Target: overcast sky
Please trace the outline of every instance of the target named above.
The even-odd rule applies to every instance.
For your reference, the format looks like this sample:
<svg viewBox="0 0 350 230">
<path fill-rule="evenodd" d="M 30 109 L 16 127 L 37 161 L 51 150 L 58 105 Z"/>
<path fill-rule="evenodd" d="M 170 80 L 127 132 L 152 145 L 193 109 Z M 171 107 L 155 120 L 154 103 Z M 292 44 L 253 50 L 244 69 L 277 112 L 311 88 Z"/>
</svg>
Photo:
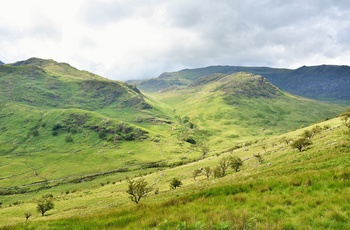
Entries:
<svg viewBox="0 0 350 230">
<path fill-rule="evenodd" d="M 229 65 L 262 66 L 296 68 L 303 65 L 314 65 L 327 64 L 350 65 L 350 0 L 344 0 L 182 0 L 9 0 L 0 0 L 0 60 L 6 63 L 11 63 L 33 57 L 55 60 L 59 62 L 66 62 L 79 69 L 83 69 L 111 79 L 124 80 L 156 77 L 163 72 L 176 71 L 185 68 L 205 67 L 211 65 Z"/>
</svg>

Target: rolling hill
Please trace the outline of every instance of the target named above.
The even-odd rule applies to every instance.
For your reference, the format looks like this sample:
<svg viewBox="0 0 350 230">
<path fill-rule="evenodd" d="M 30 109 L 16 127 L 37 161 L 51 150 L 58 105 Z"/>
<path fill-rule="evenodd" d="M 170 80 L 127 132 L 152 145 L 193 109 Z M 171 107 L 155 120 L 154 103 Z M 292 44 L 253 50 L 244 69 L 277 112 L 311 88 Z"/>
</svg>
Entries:
<svg viewBox="0 0 350 230">
<path fill-rule="evenodd" d="M 347 103 L 350 98 L 350 92 L 347 90 L 350 86 L 350 66 L 320 65 L 322 66 L 312 66 L 308 67 L 304 66 L 295 70 L 289 69 L 283 69 L 263 67 L 250 67 L 228 66 L 216 66 L 194 69 L 185 69 L 177 72 L 163 73 L 157 78 L 143 80 L 135 83 L 139 89 L 148 92 L 153 92 L 163 90 L 167 88 L 175 86 L 180 87 L 188 86 L 192 82 L 199 78 L 211 75 L 216 73 L 229 74 L 240 72 L 247 72 L 265 77 L 268 81 L 285 91 L 293 94 L 318 100 L 342 102 Z"/>
<path fill-rule="evenodd" d="M 216 74 L 206 77 L 199 78 L 186 87 L 180 87 L 170 88 L 161 92 L 153 93 L 144 93 L 149 98 L 154 98 L 172 111 L 175 117 L 186 117 L 196 128 L 188 130 L 185 136 L 192 136 L 196 139 L 201 139 L 201 133 L 206 132 L 207 142 L 210 145 L 224 147 L 228 147 L 234 143 L 245 142 L 255 138 L 263 138 L 282 133 L 322 120 L 333 117 L 343 111 L 345 107 L 293 96 L 285 92 L 268 82 L 266 78 L 248 73 L 241 72 L 229 75 L 221 74 Z"/>
<path fill-rule="evenodd" d="M 140 109 L 150 108 L 137 89 L 125 83 L 108 80 L 85 71 L 80 71 L 69 65 L 64 63 L 58 63 L 52 60 L 44 60 L 36 58 L 32 58 L 25 61 L 18 62 L 10 65 L 2 65 L 0 68 L 0 98 L 5 101 L 12 101 L 43 108 L 77 108 L 93 110 L 101 109 L 107 107 L 132 107 Z"/>
<path fill-rule="evenodd" d="M 60 229 L 133 229 L 137 228 L 154 229 L 192 228 L 197 229 L 229 229 L 238 226 L 279 229 L 295 228 L 299 222 L 310 228 L 334 227 L 341 229 L 350 221 L 340 196 L 331 196 L 332 205 L 327 204 L 326 199 L 338 189 L 346 199 L 349 163 L 346 157 L 349 152 L 346 126 L 341 118 L 331 119 L 345 110 L 344 106 L 298 97 L 288 93 L 273 84 L 264 76 L 240 71 L 232 73 L 228 70 L 224 73 L 215 73 L 229 67 L 219 67 L 206 76 L 207 69 L 195 71 L 189 76 L 186 69 L 177 79 L 185 84 L 172 85 L 156 92 L 141 92 L 134 86 L 121 82 L 109 80 L 91 73 L 79 70 L 67 64 L 36 58 L 0 66 L 0 228 Z M 228 177 L 218 178 L 211 175 L 208 180 L 202 173 L 197 179 L 193 177 L 193 170 L 207 166 L 213 169 L 222 159 L 234 155 L 244 159 L 242 170 L 236 174 L 230 169 Z M 144 177 L 156 192 L 145 199 L 145 204 L 133 205 L 125 192 L 127 185 L 125 179 Z M 299 153 L 284 141 L 298 139 L 306 130 L 318 129 L 311 146 Z M 41 196 L 52 197 L 56 208 L 41 218 L 35 211 L 37 201 Z M 169 183 L 174 177 L 183 180 L 183 188 L 169 191 Z M 31 213 L 32 217 L 26 224 L 23 213 Z M 275 70 L 269 68 L 257 69 L 272 74 Z M 319 207 L 311 214 L 308 206 Z M 263 161 L 257 161 L 257 154 L 263 156 Z M 171 81 L 175 76 L 161 76 Z M 319 215 L 326 217 L 322 220 L 315 218 Z M 290 71 L 280 68 L 280 73 Z M 264 205 L 255 205 L 262 200 Z"/>
</svg>

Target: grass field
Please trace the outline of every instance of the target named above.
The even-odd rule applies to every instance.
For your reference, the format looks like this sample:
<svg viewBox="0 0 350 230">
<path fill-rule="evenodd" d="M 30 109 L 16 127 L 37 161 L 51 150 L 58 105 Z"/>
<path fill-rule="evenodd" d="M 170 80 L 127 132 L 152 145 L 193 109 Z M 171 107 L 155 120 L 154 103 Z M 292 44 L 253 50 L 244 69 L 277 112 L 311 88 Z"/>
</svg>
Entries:
<svg viewBox="0 0 350 230">
<path fill-rule="evenodd" d="M 113 82 L 83 71 L 79 71 L 66 64 L 33 59 L 29 63 L 1 67 L 1 86 L 5 86 L 0 95 L 0 229 L 345 229 L 349 222 L 349 206 L 346 201 L 349 197 L 349 132 L 340 118 L 330 119 L 345 110 L 345 106 L 323 103 L 293 96 L 281 91 L 259 76 L 243 73 L 225 77 L 212 76 L 194 83 L 189 87 L 175 88 L 159 93 L 140 93 L 136 88 L 123 83 Z M 238 155 L 243 161 L 243 165 L 238 173 L 231 169 L 225 177 L 219 178 L 211 176 L 207 179 L 202 173 L 194 180 L 193 172 L 201 168 L 209 167 L 213 170 L 224 158 Z M 126 194 L 127 185 L 126 178 L 137 179 L 143 177 L 154 190 L 136 206 Z M 320 132 L 312 138 L 312 144 L 300 152 L 286 143 L 286 139 L 297 139 L 306 130 L 310 130 L 318 124 Z M 55 207 L 43 216 L 35 211 L 38 199 L 47 194 L 52 195 Z M 174 190 L 169 189 L 172 178 L 181 179 L 183 186 Z M 24 213 L 31 213 L 29 220 L 25 220 Z M 18 84 L 13 80 L 18 74 Z M 25 92 L 22 87 L 32 89 Z"/>
<path fill-rule="evenodd" d="M 158 188 L 159 194 L 152 193 L 137 206 L 128 199 L 125 180 L 112 175 L 75 185 L 69 184 L 40 191 L 36 193 L 1 197 L 5 199 L 0 210 L 3 226 L 10 226 L 15 229 L 121 229 L 286 229 L 347 229 L 350 219 L 348 202 L 350 191 L 350 156 L 349 135 L 339 118 L 319 124 L 324 129 L 313 138 L 313 144 L 307 149 L 300 152 L 283 143 L 283 136 L 295 139 L 310 127 L 280 136 L 264 140 L 234 151 L 233 153 L 223 152 L 219 155 L 178 167 L 154 171 L 142 176 L 150 183 L 156 183 L 154 187 Z M 232 154 L 246 160 L 238 174 L 231 169 L 225 177 L 217 178 L 201 176 L 194 180 L 191 173 L 196 169 L 207 166 L 213 166 L 224 157 Z M 35 212 L 35 199 L 46 193 L 52 193 L 56 207 L 43 217 Z M 169 182 L 174 177 L 181 178 L 183 186 L 175 190 L 169 190 Z M 263 156 L 264 161 L 260 165 L 253 155 L 259 153 Z M 34 215 L 26 223 L 24 215 L 28 211 Z M 134 176 L 125 172 L 122 176 Z"/>
</svg>

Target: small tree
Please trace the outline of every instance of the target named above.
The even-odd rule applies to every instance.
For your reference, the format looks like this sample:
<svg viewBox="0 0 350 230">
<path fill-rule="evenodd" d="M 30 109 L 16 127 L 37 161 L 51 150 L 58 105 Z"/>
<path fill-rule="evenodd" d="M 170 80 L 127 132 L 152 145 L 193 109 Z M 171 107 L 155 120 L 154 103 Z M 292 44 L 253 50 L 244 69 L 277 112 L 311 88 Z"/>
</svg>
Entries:
<svg viewBox="0 0 350 230">
<path fill-rule="evenodd" d="M 212 169 L 211 171 L 211 168 L 208 166 L 204 168 L 204 173 L 208 179 L 210 177 Z"/>
<path fill-rule="evenodd" d="M 285 142 L 288 146 L 291 141 L 292 143 L 292 139 L 291 138 L 283 137 L 282 140 L 282 142 Z"/>
<path fill-rule="evenodd" d="M 182 186 L 182 184 L 181 180 L 177 179 L 178 178 L 173 178 L 170 183 L 171 190 L 172 189 L 176 189 L 178 187 Z"/>
<path fill-rule="evenodd" d="M 230 161 L 230 165 L 237 173 L 239 170 L 239 169 L 243 164 L 243 162 L 239 157 L 235 156 L 231 158 Z"/>
<path fill-rule="evenodd" d="M 311 138 L 315 135 L 314 134 L 311 130 L 306 130 L 304 131 L 302 136 L 305 138 L 309 139 L 313 139 Z"/>
<path fill-rule="evenodd" d="M 225 157 L 219 162 L 219 167 L 221 170 L 221 177 L 224 177 L 226 174 L 228 167 L 229 169 L 230 163 L 230 159 Z"/>
<path fill-rule="evenodd" d="M 141 178 L 137 180 L 131 180 L 127 179 L 128 185 L 128 189 L 125 191 L 130 195 L 130 199 L 137 204 L 139 203 L 142 197 L 146 196 L 149 191 L 151 191 L 152 190 L 148 187 L 148 182 L 147 182 L 142 178 Z"/>
<path fill-rule="evenodd" d="M 309 140 L 305 138 L 301 138 L 293 142 L 291 146 L 294 148 L 298 149 L 301 153 L 303 149 L 308 146 L 312 144 L 313 143 Z"/>
<path fill-rule="evenodd" d="M 30 218 L 32 214 L 29 212 L 27 212 L 24 214 L 25 216 L 27 222 L 29 218 Z"/>
<path fill-rule="evenodd" d="M 193 177 L 196 182 L 196 177 L 200 175 L 202 172 L 200 169 L 195 169 L 193 173 Z"/>
<path fill-rule="evenodd" d="M 220 167 L 218 166 L 216 166 L 213 170 L 214 177 L 217 178 L 222 177 L 222 172 Z"/>
<path fill-rule="evenodd" d="M 45 213 L 50 210 L 54 208 L 54 203 L 52 201 L 52 197 L 48 196 L 43 196 L 42 199 L 38 200 L 37 205 L 37 211 L 42 214 L 43 217 Z"/>
</svg>

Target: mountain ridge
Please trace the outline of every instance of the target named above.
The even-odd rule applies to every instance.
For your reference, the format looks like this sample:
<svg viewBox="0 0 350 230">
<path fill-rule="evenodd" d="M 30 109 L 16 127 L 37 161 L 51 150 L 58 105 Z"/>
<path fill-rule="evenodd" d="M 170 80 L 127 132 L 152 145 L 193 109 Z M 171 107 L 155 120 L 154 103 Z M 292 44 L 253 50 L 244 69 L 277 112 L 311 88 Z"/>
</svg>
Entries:
<svg viewBox="0 0 350 230">
<path fill-rule="evenodd" d="M 341 101 L 345 102 L 350 100 L 350 92 L 346 89 L 350 88 L 350 66 L 328 65 L 320 65 L 318 66 L 305 66 L 295 69 L 260 67 L 226 66 L 211 66 L 202 68 L 190 69 L 185 69 L 175 72 L 167 72 L 162 74 L 157 78 L 143 80 L 132 82 L 141 90 L 147 92 L 156 92 L 174 86 L 181 87 L 185 87 L 189 85 L 200 78 L 217 73 L 222 74 L 230 74 L 240 72 L 246 72 L 262 76 L 281 89 L 296 95 L 313 99 L 327 101 Z"/>
<path fill-rule="evenodd" d="M 0 77 L 1 87 L 0 98 L 24 103 L 35 106 L 57 107 L 62 108 L 75 107 L 85 109 L 96 109 L 103 108 L 107 106 L 123 107 L 130 106 L 135 106 L 135 108 L 144 109 L 151 108 L 144 100 L 144 97 L 139 90 L 133 86 L 121 81 L 113 81 L 85 71 L 81 71 L 73 67 L 66 63 L 59 63 L 52 60 L 47 60 L 36 58 L 29 59 L 11 64 L 0 65 Z"/>
</svg>

